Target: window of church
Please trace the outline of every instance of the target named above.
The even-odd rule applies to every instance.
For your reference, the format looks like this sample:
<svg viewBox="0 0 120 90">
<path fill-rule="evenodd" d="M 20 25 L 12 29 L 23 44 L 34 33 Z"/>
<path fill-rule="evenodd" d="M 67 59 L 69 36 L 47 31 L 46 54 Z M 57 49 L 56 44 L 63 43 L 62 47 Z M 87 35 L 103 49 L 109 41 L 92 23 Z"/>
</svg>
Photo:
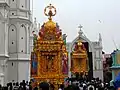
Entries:
<svg viewBox="0 0 120 90">
<path fill-rule="evenodd" d="M 22 9 L 24 7 L 22 4 Z"/>
<path fill-rule="evenodd" d="M 23 50 L 20 51 L 23 52 Z"/>
<path fill-rule="evenodd" d="M 20 38 L 23 39 L 23 37 Z"/>
<path fill-rule="evenodd" d="M 11 43 L 14 44 L 14 42 Z"/>
<path fill-rule="evenodd" d="M 21 26 L 24 27 L 23 23 Z"/>
<path fill-rule="evenodd" d="M 13 2 L 15 1 L 13 0 L 12 0 Z"/>
<path fill-rule="evenodd" d="M 11 30 L 14 31 L 14 29 Z"/>
<path fill-rule="evenodd" d="M 11 14 L 14 15 L 14 13 Z"/>
<path fill-rule="evenodd" d="M 13 67 L 13 63 L 12 61 L 12 65 Z"/>
</svg>

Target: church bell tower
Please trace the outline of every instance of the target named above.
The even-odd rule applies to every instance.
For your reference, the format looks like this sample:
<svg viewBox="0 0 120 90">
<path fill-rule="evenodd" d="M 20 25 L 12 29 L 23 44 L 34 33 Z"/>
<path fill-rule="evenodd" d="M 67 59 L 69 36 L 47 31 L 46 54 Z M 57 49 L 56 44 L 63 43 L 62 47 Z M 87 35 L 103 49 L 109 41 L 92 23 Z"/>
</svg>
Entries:
<svg viewBox="0 0 120 90">
<path fill-rule="evenodd" d="M 8 58 L 8 45 L 7 47 L 8 43 L 8 15 L 9 5 L 8 1 L 10 0 L 0 0 L 0 84 L 3 85 L 4 85 L 6 70 L 7 69 L 5 69 L 7 65 L 6 66 L 6 62 Z"/>
<path fill-rule="evenodd" d="M 31 21 L 30 4 L 30 0 L 9 0 L 10 11 L 9 12 L 9 21 L 8 38 L 8 51 L 9 55 L 8 66 L 8 72 L 7 79 L 8 77 L 8 82 L 12 81 L 12 80 L 20 82 L 20 81 L 24 80 L 28 80 L 29 74 L 29 65 L 30 57 L 29 59 L 30 53 L 30 46 L 29 41 L 30 31 Z"/>
</svg>

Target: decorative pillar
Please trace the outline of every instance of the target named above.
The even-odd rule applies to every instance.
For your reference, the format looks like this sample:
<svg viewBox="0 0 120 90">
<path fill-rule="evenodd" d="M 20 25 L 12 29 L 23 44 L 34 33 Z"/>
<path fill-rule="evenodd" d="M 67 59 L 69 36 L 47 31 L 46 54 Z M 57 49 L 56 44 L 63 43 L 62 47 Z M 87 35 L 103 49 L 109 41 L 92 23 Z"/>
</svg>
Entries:
<svg viewBox="0 0 120 90">
<path fill-rule="evenodd" d="M 71 78 L 71 44 L 69 44 L 69 48 L 68 59 L 68 77 Z"/>
</svg>

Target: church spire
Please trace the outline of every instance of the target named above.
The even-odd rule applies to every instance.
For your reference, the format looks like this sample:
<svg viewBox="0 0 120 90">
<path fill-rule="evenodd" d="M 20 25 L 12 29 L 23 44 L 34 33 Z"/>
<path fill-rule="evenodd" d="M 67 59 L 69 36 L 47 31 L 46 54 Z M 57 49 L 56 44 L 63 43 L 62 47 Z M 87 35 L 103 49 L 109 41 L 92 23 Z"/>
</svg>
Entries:
<svg viewBox="0 0 120 90">
<path fill-rule="evenodd" d="M 102 38 L 100 32 L 99 35 L 99 41 L 102 41 Z"/>
<path fill-rule="evenodd" d="M 100 32 L 99 34 L 99 41 L 98 41 L 100 44 L 101 49 L 102 47 L 102 38 Z"/>
<path fill-rule="evenodd" d="M 34 23 L 36 23 L 36 16 L 34 19 Z"/>
</svg>

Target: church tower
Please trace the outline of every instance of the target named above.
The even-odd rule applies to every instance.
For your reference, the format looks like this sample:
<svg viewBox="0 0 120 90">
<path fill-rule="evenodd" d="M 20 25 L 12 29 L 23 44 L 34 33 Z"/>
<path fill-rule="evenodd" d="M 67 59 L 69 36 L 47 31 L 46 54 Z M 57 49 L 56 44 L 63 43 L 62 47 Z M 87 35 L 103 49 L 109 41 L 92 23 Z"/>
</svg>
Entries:
<svg viewBox="0 0 120 90">
<path fill-rule="evenodd" d="M 99 32 L 99 37 L 98 41 L 94 42 L 92 42 L 94 49 L 94 55 L 95 63 L 94 61 L 95 64 L 94 69 L 94 73 L 93 73 L 95 77 L 99 77 L 102 81 L 103 79 L 103 63 L 102 59 L 103 61 L 102 54 L 102 48 L 103 50 L 102 43 L 102 38 L 100 33 Z"/>
<path fill-rule="evenodd" d="M 3 85 L 4 85 L 6 70 L 5 69 L 7 65 L 6 66 L 6 62 L 8 58 L 8 11 L 9 5 L 8 1 L 10 0 L 0 0 L 0 84 Z"/>
<path fill-rule="evenodd" d="M 12 80 L 17 81 L 19 82 L 23 80 L 28 80 L 29 74 L 29 69 L 30 53 L 30 43 L 29 39 L 30 35 L 31 21 L 30 4 L 30 0 L 9 0 L 9 7 L 10 5 L 9 11 L 10 9 L 9 14 L 9 21 L 8 38 L 8 51 L 9 55 L 8 66 L 8 71 L 7 76 L 6 76 L 8 81 L 6 82 L 14 81 Z"/>
</svg>

